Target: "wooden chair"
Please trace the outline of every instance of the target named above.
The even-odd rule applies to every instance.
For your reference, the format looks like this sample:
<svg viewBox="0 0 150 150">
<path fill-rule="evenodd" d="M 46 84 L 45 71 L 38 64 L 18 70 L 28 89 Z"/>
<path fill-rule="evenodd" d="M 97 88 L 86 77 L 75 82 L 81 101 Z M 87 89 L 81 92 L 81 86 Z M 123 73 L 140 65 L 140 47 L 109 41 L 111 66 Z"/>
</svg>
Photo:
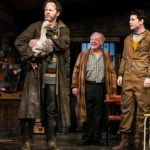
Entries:
<svg viewBox="0 0 150 150">
<path fill-rule="evenodd" d="M 145 116 L 144 121 L 144 137 L 143 150 L 146 150 L 146 140 L 147 142 L 146 135 L 147 133 L 145 132 L 149 132 L 150 134 L 150 114 L 144 114 L 144 118 Z M 150 149 L 150 135 L 148 135 L 148 139 L 149 137 L 148 142 L 148 146 Z M 148 129 L 149 130 L 146 129 L 147 127 Z M 148 125 L 147 123 L 148 120 Z"/>
<path fill-rule="evenodd" d="M 106 141 L 106 145 L 108 145 L 108 136 L 109 128 L 108 130 L 109 126 L 109 121 L 117 120 L 119 121 L 121 120 L 120 111 L 121 99 L 121 95 L 115 95 L 117 94 L 112 95 L 106 94 L 106 99 L 104 101 L 106 104 L 106 122 L 107 126 Z"/>
</svg>

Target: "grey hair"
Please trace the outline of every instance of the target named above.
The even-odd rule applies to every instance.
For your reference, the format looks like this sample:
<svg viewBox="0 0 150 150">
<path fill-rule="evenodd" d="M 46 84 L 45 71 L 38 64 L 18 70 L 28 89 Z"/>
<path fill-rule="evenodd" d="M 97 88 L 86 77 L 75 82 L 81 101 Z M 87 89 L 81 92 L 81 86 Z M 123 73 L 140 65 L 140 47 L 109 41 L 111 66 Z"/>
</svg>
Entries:
<svg viewBox="0 0 150 150">
<path fill-rule="evenodd" d="M 102 38 L 103 43 L 105 40 L 105 38 L 103 34 L 99 32 L 93 32 L 90 36 L 90 40 L 94 34 L 97 34 L 101 36 Z"/>
</svg>

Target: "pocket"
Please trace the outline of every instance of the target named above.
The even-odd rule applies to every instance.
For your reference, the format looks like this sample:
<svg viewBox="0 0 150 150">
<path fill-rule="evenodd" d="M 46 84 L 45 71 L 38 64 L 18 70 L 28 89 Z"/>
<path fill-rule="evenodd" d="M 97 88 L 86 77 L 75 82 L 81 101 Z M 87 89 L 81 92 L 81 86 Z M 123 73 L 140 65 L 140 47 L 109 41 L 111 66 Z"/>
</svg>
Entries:
<svg viewBox="0 0 150 150">
<path fill-rule="evenodd" d="M 137 47 L 136 51 L 143 52 L 149 52 L 149 47 L 150 49 L 149 42 L 144 40 L 145 41 L 142 41 L 139 47 Z"/>
<path fill-rule="evenodd" d="M 145 79 L 147 75 L 147 70 L 142 70 L 144 71 L 137 71 L 137 77 L 141 79 L 143 79 L 141 78 Z"/>
</svg>

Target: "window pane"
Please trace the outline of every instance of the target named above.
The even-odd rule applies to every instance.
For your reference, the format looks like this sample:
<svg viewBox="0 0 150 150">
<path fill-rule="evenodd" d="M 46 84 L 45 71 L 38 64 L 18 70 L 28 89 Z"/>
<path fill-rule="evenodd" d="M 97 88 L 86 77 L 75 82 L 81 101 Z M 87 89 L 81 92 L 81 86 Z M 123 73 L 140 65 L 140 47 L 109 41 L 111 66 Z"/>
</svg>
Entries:
<svg viewBox="0 0 150 150">
<path fill-rule="evenodd" d="M 110 55 L 115 55 L 115 44 L 114 43 L 110 43 Z"/>
<path fill-rule="evenodd" d="M 115 56 L 113 56 L 113 61 L 112 59 L 113 63 L 114 68 L 115 66 Z"/>
<path fill-rule="evenodd" d="M 87 49 L 91 48 L 90 47 L 90 43 L 87 44 Z"/>
<path fill-rule="evenodd" d="M 82 51 L 86 49 L 86 43 L 82 43 L 81 49 L 82 47 Z"/>
<path fill-rule="evenodd" d="M 108 52 L 109 52 L 109 43 L 104 43 L 104 50 Z"/>
<path fill-rule="evenodd" d="M 82 51 L 83 51 L 90 48 L 90 43 L 82 43 L 82 47 L 81 45 Z"/>
</svg>

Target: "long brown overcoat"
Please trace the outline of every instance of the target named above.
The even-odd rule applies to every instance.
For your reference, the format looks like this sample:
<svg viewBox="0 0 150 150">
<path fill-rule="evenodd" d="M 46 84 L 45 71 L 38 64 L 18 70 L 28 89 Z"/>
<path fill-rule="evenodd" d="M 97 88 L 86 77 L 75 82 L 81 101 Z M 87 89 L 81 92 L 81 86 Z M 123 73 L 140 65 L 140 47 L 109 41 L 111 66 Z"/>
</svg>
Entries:
<svg viewBox="0 0 150 150">
<path fill-rule="evenodd" d="M 38 65 L 38 68 L 34 70 L 29 62 L 32 61 L 32 57 L 33 53 L 30 46 L 28 44 L 30 40 L 39 38 L 40 37 L 40 33 L 42 22 L 40 21 L 30 25 L 23 33 L 18 36 L 15 42 L 15 46 L 19 52 L 22 58 L 26 63 L 26 75 L 24 85 L 22 98 L 20 106 L 19 114 L 19 118 L 41 118 L 42 111 L 40 111 L 44 108 L 42 108 L 43 97 L 42 92 L 41 87 L 42 89 L 44 88 L 43 75 L 46 70 L 48 62 L 50 62 L 52 57 L 50 53 L 48 56 L 47 56 L 36 61 Z M 54 44 L 54 52 L 56 55 L 58 59 L 57 68 L 58 72 L 57 77 L 57 81 L 56 88 L 57 86 L 56 94 L 58 98 L 57 103 L 58 101 L 59 115 L 61 123 L 62 126 L 65 127 L 70 125 L 70 113 L 69 84 L 67 78 L 68 73 L 69 69 L 70 59 L 70 49 L 69 51 L 70 43 L 70 32 L 67 26 L 61 21 L 59 21 L 58 24 L 58 32 L 49 30 L 47 32 L 47 38 L 51 38 Z M 59 37 L 57 38 L 52 38 L 55 37 L 55 33 Z"/>
<path fill-rule="evenodd" d="M 86 121 L 86 111 L 85 94 L 85 85 L 86 67 L 88 58 L 90 50 L 91 49 L 89 49 L 80 53 L 76 62 L 73 73 L 72 80 L 72 88 L 78 88 L 79 92 L 78 96 L 77 111 L 76 110 L 78 120 L 79 122 L 83 122 Z M 108 52 L 102 50 L 104 62 L 105 80 L 105 85 L 107 94 L 111 94 L 116 93 L 116 75 L 112 62 L 111 58 Z"/>
</svg>

